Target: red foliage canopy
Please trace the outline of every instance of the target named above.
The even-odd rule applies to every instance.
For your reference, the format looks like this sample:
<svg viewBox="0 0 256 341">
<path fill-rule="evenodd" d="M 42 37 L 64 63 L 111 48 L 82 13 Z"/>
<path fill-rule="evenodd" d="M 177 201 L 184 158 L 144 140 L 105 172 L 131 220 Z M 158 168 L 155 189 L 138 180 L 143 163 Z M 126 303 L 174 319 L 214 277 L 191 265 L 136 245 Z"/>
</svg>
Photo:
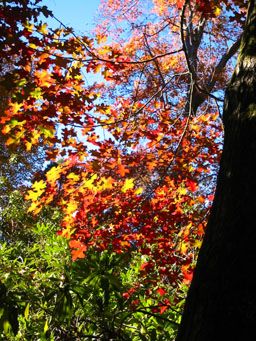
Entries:
<svg viewBox="0 0 256 341">
<path fill-rule="evenodd" d="M 0 42 L 0 86 L 5 89 L 6 104 L 1 117 L 2 133 L 7 136 L 7 145 L 23 143 L 29 151 L 33 144 L 45 144 L 48 149 L 48 159 L 59 160 L 57 165 L 48 170 L 44 177 L 38 178 L 26 196 L 31 202 L 30 211 L 37 214 L 45 204 L 59 206 L 63 212 L 62 228 L 60 233 L 70 239 L 73 259 L 85 257 L 86 251 L 92 248 L 99 250 L 108 249 L 118 252 L 136 250 L 147 257 L 147 262 L 141 268 L 142 275 L 150 271 L 175 287 L 179 281 L 190 282 L 196 251 L 200 246 L 212 196 L 221 147 L 222 125 L 219 115 L 221 104 L 219 91 L 223 88 L 232 67 L 230 60 L 237 50 L 239 43 L 240 25 L 244 17 L 244 1 L 167 1 L 163 0 L 137 1 L 135 8 L 132 0 L 126 2 L 107 0 L 102 3 L 105 18 L 97 28 L 95 40 L 76 35 L 74 31 L 62 24 L 59 29 L 51 29 L 41 20 L 53 15 L 39 0 L 33 1 L 15 0 L 6 2 L 1 8 L 2 38 Z M 104 82 L 88 85 L 84 76 L 84 71 L 98 73 Z M 114 21 L 117 28 L 109 31 Z"/>
</svg>

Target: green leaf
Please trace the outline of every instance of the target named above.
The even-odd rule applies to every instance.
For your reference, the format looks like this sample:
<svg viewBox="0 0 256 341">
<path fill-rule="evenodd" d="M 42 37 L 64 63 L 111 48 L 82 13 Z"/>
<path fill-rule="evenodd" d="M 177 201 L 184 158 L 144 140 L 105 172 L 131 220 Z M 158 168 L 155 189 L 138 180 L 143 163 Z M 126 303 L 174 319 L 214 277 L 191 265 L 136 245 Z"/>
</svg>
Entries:
<svg viewBox="0 0 256 341">
<path fill-rule="evenodd" d="M 43 331 L 44 331 L 44 335 L 48 330 L 49 328 L 48 321 L 46 320 Z"/>
<path fill-rule="evenodd" d="M 3 329 L 5 334 L 8 335 L 10 333 L 11 329 L 11 325 L 9 321 L 8 320 L 4 320 L 3 323 Z"/>
<path fill-rule="evenodd" d="M 25 320 L 28 320 L 30 307 L 30 304 L 28 303 L 25 308 L 24 314 Z"/>
<path fill-rule="evenodd" d="M 42 92 L 41 88 L 37 87 L 33 89 L 30 93 L 31 96 L 36 99 L 41 99 L 42 97 Z"/>
</svg>

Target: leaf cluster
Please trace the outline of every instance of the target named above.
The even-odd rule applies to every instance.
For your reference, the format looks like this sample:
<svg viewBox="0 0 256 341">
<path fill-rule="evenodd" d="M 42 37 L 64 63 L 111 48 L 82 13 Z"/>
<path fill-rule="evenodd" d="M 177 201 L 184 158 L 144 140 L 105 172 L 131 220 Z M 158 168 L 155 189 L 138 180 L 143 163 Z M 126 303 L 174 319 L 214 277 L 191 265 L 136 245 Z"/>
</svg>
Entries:
<svg viewBox="0 0 256 341">
<path fill-rule="evenodd" d="M 38 223 L 30 232 L 30 242 L 20 240 L 12 243 L 1 242 L 0 249 L 1 314 L 0 325 L 0 334 L 3 339 L 10 340 L 88 340 L 94 339 L 103 340 L 170 340 L 174 338 L 176 328 L 179 318 L 179 313 L 171 314 L 154 312 L 154 306 L 158 304 L 156 300 L 145 295 L 145 291 L 140 289 L 136 283 L 139 279 L 140 257 L 137 253 L 133 257 L 126 255 L 121 255 L 106 251 L 99 253 L 89 253 L 87 258 L 72 263 L 67 241 L 55 233 L 55 228 L 48 224 Z M 130 294 L 135 291 L 135 295 Z M 129 295 L 125 294 L 130 291 Z"/>
</svg>

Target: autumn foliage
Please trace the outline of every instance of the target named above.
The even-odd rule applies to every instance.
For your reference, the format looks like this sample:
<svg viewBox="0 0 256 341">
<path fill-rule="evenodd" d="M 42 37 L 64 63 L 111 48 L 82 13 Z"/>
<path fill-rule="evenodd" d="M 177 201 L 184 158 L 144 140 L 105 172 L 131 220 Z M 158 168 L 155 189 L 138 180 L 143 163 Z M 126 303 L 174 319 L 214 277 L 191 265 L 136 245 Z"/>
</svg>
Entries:
<svg viewBox="0 0 256 341">
<path fill-rule="evenodd" d="M 8 146 L 23 144 L 28 152 L 33 145 L 42 144 L 47 148 L 47 157 L 51 165 L 46 172 L 38 173 L 25 198 L 31 202 L 29 211 L 36 215 L 45 206 L 53 205 L 61 209 L 63 217 L 59 234 L 68 238 L 73 260 L 86 257 L 87 250 L 108 250 L 118 253 L 137 251 L 146 258 L 141 267 L 141 280 L 166 283 L 176 289 L 183 283 L 189 284 L 197 252 L 200 247 L 209 210 L 212 201 L 222 142 L 222 123 L 221 118 L 222 92 L 232 68 L 232 58 L 236 53 L 244 17 L 244 5 L 242 1 L 175 1 L 169 0 L 135 1 L 103 0 L 101 6 L 101 20 L 92 37 L 80 36 L 62 23 L 55 30 L 47 26 L 47 17 L 55 17 L 39 0 L 31 1 L 14 0 L 5 2 L 1 7 L 2 38 L 0 44 L 1 69 L 0 74 L 1 87 L 5 89 L 5 105 L 1 113 L 1 128 Z M 91 84 L 87 83 L 85 72 L 97 81 Z M 163 289 L 158 288 L 159 296 L 165 295 Z M 168 304 L 157 310 L 164 313 Z"/>
</svg>

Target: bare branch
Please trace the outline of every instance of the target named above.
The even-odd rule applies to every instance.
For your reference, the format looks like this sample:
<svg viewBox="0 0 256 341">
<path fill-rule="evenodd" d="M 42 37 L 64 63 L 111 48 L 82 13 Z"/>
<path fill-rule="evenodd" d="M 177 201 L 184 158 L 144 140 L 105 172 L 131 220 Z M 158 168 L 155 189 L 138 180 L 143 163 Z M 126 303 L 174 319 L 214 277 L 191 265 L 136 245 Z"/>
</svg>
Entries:
<svg viewBox="0 0 256 341">
<path fill-rule="evenodd" d="M 188 68 L 190 74 L 191 74 L 194 80 L 196 77 L 195 71 L 192 67 L 191 65 L 189 56 L 187 48 L 186 39 L 184 34 L 185 28 L 184 29 L 185 15 L 186 10 L 188 3 L 189 5 L 189 0 L 186 0 L 183 6 L 181 14 L 181 19 L 180 32 L 182 44 Z"/>
<path fill-rule="evenodd" d="M 218 76 L 223 70 L 225 67 L 228 61 L 237 53 L 240 46 L 241 40 L 241 35 L 236 42 L 230 47 L 222 57 L 219 62 L 214 69 L 212 74 L 211 77 L 206 85 L 208 91 L 211 91 L 215 84 Z"/>
</svg>

